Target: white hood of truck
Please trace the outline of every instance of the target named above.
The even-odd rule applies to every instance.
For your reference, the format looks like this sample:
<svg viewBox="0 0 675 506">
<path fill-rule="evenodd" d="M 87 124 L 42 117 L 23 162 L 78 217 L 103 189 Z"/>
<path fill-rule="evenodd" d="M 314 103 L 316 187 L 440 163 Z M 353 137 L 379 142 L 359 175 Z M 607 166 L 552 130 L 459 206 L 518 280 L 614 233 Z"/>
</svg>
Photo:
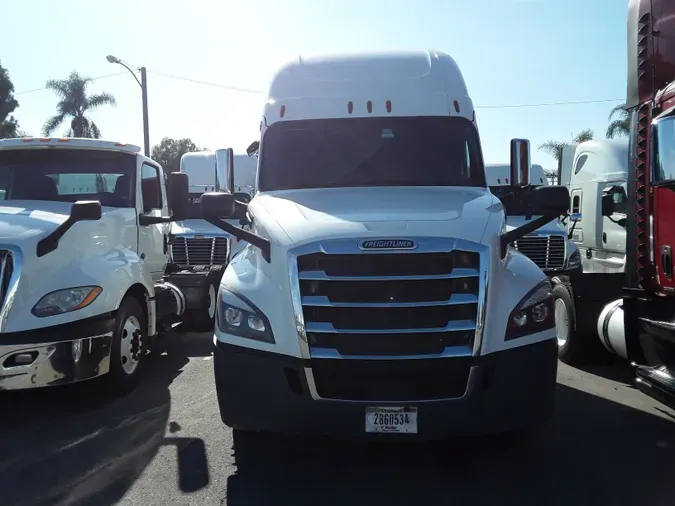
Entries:
<svg viewBox="0 0 675 506">
<path fill-rule="evenodd" d="M 536 234 L 547 235 L 553 234 L 566 235 L 565 229 L 560 220 L 557 218 L 538 228 L 534 233 Z M 518 228 L 538 218 L 540 216 L 533 216 L 530 220 L 526 220 L 524 216 L 507 216 L 506 229 L 508 231 Z"/>
<path fill-rule="evenodd" d="M 0 241 L 14 244 L 35 238 L 39 239 L 45 236 L 66 220 L 69 216 L 71 204 L 59 202 L 41 202 L 40 209 L 31 209 L 21 205 L 22 201 L 15 201 L 12 206 L 0 206 Z"/>
<path fill-rule="evenodd" d="M 275 241 L 297 245 L 316 240 L 345 237 L 404 236 L 426 236 L 453 237 L 481 243 L 490 219 L 494 214 L 503 214 L 502 204 L 486 189 L 470 187 L 370 187 L 366 188 L 339 188 L 279 191 L 259 194 L 252 201 L 249 208 L 254 217 L 256 229 L 263 230 Z M 280 233 L 276 233 L 272 224 L 276 224 Z"/>
<path fill-rule="evenodd" d="M 185 235 L 198 235 L 203 234 L 223 236 L 230 236 L 228 234 L 217 227 L 202 219 L 189 219 L 172 223 L 171 233 L 178 236 Z"/>
</svg>

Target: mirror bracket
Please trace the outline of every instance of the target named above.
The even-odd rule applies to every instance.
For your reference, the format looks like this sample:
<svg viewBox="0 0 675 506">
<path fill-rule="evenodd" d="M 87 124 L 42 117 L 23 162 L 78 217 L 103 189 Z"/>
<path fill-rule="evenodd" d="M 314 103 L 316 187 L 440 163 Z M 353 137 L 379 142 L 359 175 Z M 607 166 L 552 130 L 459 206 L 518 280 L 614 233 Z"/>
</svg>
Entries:
<svg viewBox="0 0 675 506">
<path fill-rule="evenodd" d="M 205 221 L 218 228 L 233 235 L 239 239 L 249 243 L 252 245 L 257 247 L 261 250 L 263 258 L 269 263 L 271 262 L 271 244 L 269 240 L 235 226 L 225 221 L 215 218 L 210 218 L 204 217 Z"/>
<path fill-rule="evenodd" d="M 149 216 L 146 214 L 140 214 L 138 218 L 139 218 L 139 226 L 145 226 L 163 223 L 168 223 L 174 221 L 173 217 L 161 217 Z"/>
</svg>

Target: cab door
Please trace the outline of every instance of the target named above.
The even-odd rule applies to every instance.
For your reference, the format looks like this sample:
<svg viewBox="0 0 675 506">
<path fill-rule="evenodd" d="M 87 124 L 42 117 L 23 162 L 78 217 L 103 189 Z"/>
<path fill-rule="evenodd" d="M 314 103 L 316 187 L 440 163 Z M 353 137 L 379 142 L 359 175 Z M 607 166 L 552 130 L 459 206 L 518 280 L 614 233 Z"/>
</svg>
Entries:
<svg viewBox="0 0 675 506">
<path fill-rule="evenodd" d="M 139 228 L 138 253 L 146 268 L 151 274 L 153 281 L 159 280 L 163 276 L 169 257 L 169 243 L 170 223 L 145 224 L 143 217 L 169 217 L 169 212 L 167 202 L 163 170 L 157 165 L 143 161 L 140 170 L 140 195 L 138 207 L 139 219 Z"/>
<path fill-rule="evenodd" d="M 675 264 L 674 260 L 675 240 L 675 115 L 656 119 L 653 125 L 652 148 L 652 198 L 653 232 L 653 255 L 658 274 L 658 281 L 664 291 L 675 291 Z"/>
</svg>

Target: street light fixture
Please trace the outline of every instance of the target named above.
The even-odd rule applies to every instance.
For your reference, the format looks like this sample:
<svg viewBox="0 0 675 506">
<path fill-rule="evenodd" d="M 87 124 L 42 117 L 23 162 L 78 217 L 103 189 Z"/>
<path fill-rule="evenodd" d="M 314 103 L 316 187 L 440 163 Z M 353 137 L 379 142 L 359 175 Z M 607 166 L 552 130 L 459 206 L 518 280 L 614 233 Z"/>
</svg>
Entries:
<svg viewBox="0 0 675 506">
<path fill-rule="evenodd" d="M 148 120 L 147 84 L 146 67 L 135 68 L 136 71 L 140 72 L 141 78 L 140 82 L 136 75 L 135 71 L 127 64 L 118 58 L 112 55 L 108 55 L 106 58 L 109 63 L 118 64 L 126 68 L 132 75 L 141 88 L 142 92 L 143 129 L 144 133 L 144 150 L 145 156 L 149 157 L 150 155 L 149 133 Z"/>
</svg>

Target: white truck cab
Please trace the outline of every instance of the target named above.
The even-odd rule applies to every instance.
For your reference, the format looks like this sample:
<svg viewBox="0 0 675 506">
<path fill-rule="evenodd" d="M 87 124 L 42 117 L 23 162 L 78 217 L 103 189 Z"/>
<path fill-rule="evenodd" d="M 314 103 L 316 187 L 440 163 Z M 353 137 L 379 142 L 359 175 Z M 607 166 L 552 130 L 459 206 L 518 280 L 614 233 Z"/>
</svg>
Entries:
<svg viewBox="0 0 675 506">
<path fill-rule="evenodd" d="M 601 344 L 608 352 L 627 358 L 624 332 L 610 334 L 609 329 L 616 323 L 612 317 L 622 317 L 620 306 L 626 258 L 626 228 L 627 184 L 629 157 L 629 141 L 625 139 L 610 140 L 592 140 L 564 148 L 561 163 L 561 183 L 568 186 L 570 194 L 569 219 L 567 223 L 567 229 L 572 241 L 580 251 L 580 270 L 571 277 L 576 311 L 576 331 L 561 353 L 561 360 L 571 364 L 580 363 L 594 357 Z"/>
<path fill-rule="evenodd" d="M 208 272 L 195 273 L 171 264 L 168 257 L 170 221 L 180 217 L 187 207 L 188 185 L 185 174 L 166 174 L 157 163 L 141 154 L 138 146 L 91 139 L 28 138 L 0 140 L 0 186 L 3 198 L 0 202 L 0 390 L 25 389 L 71 383 L 106 375 L 109 387 L 127 389 L 136 383 L 149 348 L 162 330 L 182 321 L 185 316 L 210 305 L 212 318 L 215 313 L 215 290 L 218 283 Z"/>
<path fill-rule="evenodd" d="M 543 217 L 508 233 L 503 204 L 488 189 L 473 104 L 459 67 L 450 56 L 437 50 L 337 55 L 299 59 L 282 67 L 273 79 L 261 121 L 259 150 L 256 192 L 246 209 L 251 231 L 244 231 L 214 218 L 228 218 L 240 206 L 228 192 L 205 193 L 201 199 L 202 213 L 227 231 L 248 241 L 247 248 L 226 267 L 219 290 L 213 371 L 223 423 L 240 430 L 436 439 L 458 434 L 500 432 L 537 424 L 551 416 L 556 383 L 557 351 L 550 280 L 535 263 L 509 244 L 565 212 L 570 197 L 564 187 L 533 188 L 528 197 Z M 512 185 L 529 186 L 529 142 L 512 140 Z"/>
<path fill-rule="evenodd" d="M 226 150 L 187 152 L 181 157 L 180 170 L 188 175 L 190 183 L 189 189 L 190 207 L 185 219 L 173 223 L 171 233 L 171 261 L 181 266 L 207 267 L 214 269 L 222 269 L 229 262 L 230 258 L 244 248 L 245 242 L 241 241 L 202 219 L 199 207 L 199 200 L 202 194 L 208 191 L 219 191 L 226 187 L 226 175 L 223 168 L 223 158 Z M 254 185 L 256 159 L 245 155 L 234 155 L 238 179 L 235 183 L 235 194 L 238 200 L 247 203 L 251 198 Z M 238 224 L 241 217 L 235 216 L 231 223 Z"/>
<path fill-rule="evenodd" d="M 576 318 L 575 312 L 573 288 L 569 278 L 582 267 L 580 252 L 575 243 L 568 239 L 568 233 L 560 219 L 557 218 L 513 242 L 512 246 L 526 255 L 536 263 L 551 280 L 555 303 L 556 334 L 560 351 L 573 335 Z M 531 187 L 515 188 L 509 184 L 510 168 L 509 164 L 486 164 L 486 174 L 491 192 L 501 200 L 507 216 L 506 227 L 508 231 L 520 228 L 540 216 L 534 215 L 527 203 L 527 195 L 532 187 L 548 185 L 548 179 L 541 165 L 533 164 L 531 168 Z"/>
<path fill-rule="evenodd" d="M 568 240 L 567 231 L 560 219 L 557 218 L 514 242 L 513 246 L 533 260 L 542 270 L 550 276 L 558 274 L 563 274 L 570 270 L 577 269 L 581 262 L 579 250 L 574 242 Z M 520 227 L 538 216 L 531 215 L 526 203 L 525 195 L 528 188 L 519 189 L 514 188 L 509 184 L 510 170 L 509 164 L 496 164 L 485 164 L 486 175 L 491 192 L 501 200 L 504 205 L 507 218 L 507 230 L 512 230 Z M 541 165 L 533 164 L 531 175 L 531 186 L 548 186 L 548 180 Z"/>
</svg>

